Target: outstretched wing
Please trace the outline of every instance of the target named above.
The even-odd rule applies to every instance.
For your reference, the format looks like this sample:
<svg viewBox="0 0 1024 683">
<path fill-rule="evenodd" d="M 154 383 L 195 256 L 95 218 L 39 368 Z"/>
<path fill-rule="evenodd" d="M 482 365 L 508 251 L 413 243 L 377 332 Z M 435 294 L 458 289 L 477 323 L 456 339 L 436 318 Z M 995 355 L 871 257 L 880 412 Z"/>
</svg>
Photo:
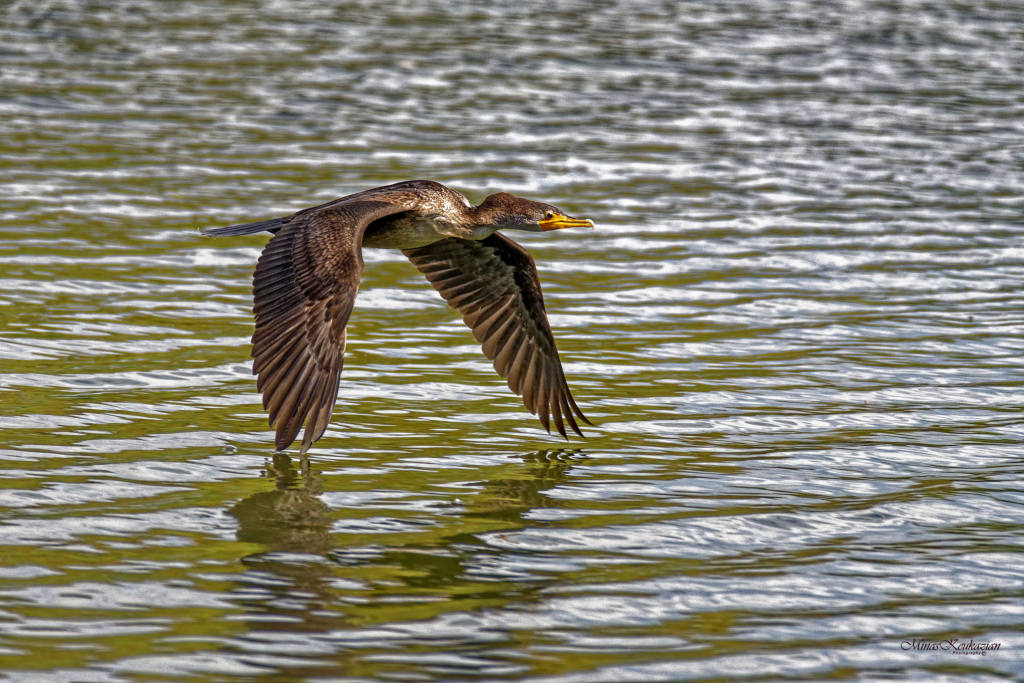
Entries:
<svg viewBox="0 0 1024 683">
<path fill-rule="evenodd" d="M 590 424 L 572 397 L 564 375 L 545 310 L 539 281 L 533 260 L 524 248 L 500 234 L 496 233 L 480 241 L 447 238 L 426 246 L 402 251 L 452 306 L 458 310 L 501 377 L 507 378 L 509 387 L 522 396 L 527 410 L 538 415 L 543 426 L 549 431 L 551 418 L 559 434 L 566 437 L 565 422 L 576 434 L 583 436 L 573 415 Z"/>
<path fill-rule="evenodd" d="M 208 227 L 200 229 L 204 236 L 232 236 L 252 234 L 265 231 L 276 233 L 292 223 L 304 223 L 314 215 L 326 211 L 359 202 L 371 202 L 378 201 L 400 206 L 404 209 L 413 210 L 426 195 L 427 200 L 436 195 L 446 196 L 450 200 L 468 205 L 468 201 L 460 194 L 434 181 L 424 180 L 403 181 L 380 187 L 369 189 L 329 201 L 319 205 L 303 209 L 287 216 L 254 222 L 220 227 Z"/>
<path fill-rule="evenodd" d="M 271 226 L 272 220 L 250 225 L 278 229 L 262 253 L 253 277 L 255 329 L 252 339 L 253 368 L 271 426 L 276 428 L 275 446 L 279 451 L 289 447 L 305 424 L 302 453 L 325 432 L 336 400 L 345 347 L 345 328 L 354 304 L 363 266 L 361 250 L 364 230 L 371 221 L 408 209 L 404 205 L 383 201 L 361 200 L 332 204 L 315 211 L 303 212 Z"/>
</svg>

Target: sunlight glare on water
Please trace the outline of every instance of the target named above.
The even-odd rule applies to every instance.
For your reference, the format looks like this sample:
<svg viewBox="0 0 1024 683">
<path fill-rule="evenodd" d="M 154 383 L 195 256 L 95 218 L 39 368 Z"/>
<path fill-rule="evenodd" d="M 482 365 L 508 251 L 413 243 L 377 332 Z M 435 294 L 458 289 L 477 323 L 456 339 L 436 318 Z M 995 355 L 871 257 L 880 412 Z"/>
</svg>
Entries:
<svg viewBox="0 0 1024 683">
<path fill-rule="evenodd" d="M 9 4 L 0 25 L 0 651 L 0 672 L 16 680 L 242 679 L 623 681 L 628 680 L 1008 680 L 1024 671 L 1021 466 L 1024 363 L 1024 202 L 1024 11 L 1012 3 L 764 2 L 742 3 L 329 3 L 210 0 L 183 4 L 65 1 Z M 267 235 L 205 240 L 195 229 L 273 217 L 368 187 L 414 178 L 442 181 L 477 201 L 500 189 L 555 204 L 597 223 L 597 230 L 512 235 L 535 256 L 569 385 L 594 426 L 584 440 L 549 437 L 492 370 L 468 330 L 400 253 L 368 249 L 334 418 L 305 475 L 289 454 L 277 454 L 250 368 L 251 274 Z M 914 642 L 998 642 L 985 653 L 921 649 Z"/>
</svg>

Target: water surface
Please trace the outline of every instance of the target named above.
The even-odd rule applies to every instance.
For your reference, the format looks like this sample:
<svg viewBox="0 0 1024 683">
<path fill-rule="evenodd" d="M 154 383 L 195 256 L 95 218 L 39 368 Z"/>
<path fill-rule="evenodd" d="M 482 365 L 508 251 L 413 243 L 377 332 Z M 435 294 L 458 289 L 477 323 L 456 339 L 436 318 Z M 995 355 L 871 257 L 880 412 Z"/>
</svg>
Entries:
<svg viewBox="0 0 1024 683">
<path fill-rule="evenodd" d="M 1013 3 L 724 3 L 407 3 L 75 2 L 9 4 L 0 27 L 0 672 L 16 680 L 457 680 L 603 681 L 840 679 L 1001 680 L 1024 672 L 1023 494 L 1024 268 L 1024 12 Z M 598 222 L 598 230 L 516 236 L 536 258 L 569 383 L 596 428 L 569 442 L 547 435 L 495 375 L 462 323 L 398 252 L 368 250 L 335 417 L 303 477 L 296 457 L 275 454 L 249 364 L 250 276 L 266 236 L 203 240 L 195 228 L 272 217 L 351 192 L 411 177 L 441 180 L 477 200 L 499 189 L 550 202 Z M 954 639 L 1001 644 L 984 655 L 914 649 L 910 643 Z"/>
</svg>

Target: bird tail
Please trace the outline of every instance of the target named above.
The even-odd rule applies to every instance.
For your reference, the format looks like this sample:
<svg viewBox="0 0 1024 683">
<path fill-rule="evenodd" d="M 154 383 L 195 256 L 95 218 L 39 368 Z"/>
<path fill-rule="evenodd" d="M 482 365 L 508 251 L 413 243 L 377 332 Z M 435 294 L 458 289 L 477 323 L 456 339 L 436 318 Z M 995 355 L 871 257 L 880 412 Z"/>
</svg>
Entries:
<svg viewBox="0 0 1024 683">
<path fill-rule="evenodd" d="M 252 234 L 265 231 L 276 233 L 291 217 L 278 218 L 255 222 L 234 225 L 222 227 L 206 228 L 201 228 L 201 233 L 206 236 L 231 236 Z"/>
</svg>

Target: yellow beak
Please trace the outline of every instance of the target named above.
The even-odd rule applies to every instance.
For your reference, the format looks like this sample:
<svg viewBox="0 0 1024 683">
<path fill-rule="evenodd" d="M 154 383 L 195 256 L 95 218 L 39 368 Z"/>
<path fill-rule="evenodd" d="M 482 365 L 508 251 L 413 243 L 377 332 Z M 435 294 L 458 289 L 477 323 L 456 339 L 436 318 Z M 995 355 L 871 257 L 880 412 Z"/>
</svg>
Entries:
<svg viewBox="0 0 1024 683">
<path fill-rule="evenodd" d="M 588 219 L 579 219 L 559 214 L 555 214 L 539 222 L 542 231 L 546 231 L 577 227 L 585 227 L 594 228 L 594 223 Z"/>
</svg>

